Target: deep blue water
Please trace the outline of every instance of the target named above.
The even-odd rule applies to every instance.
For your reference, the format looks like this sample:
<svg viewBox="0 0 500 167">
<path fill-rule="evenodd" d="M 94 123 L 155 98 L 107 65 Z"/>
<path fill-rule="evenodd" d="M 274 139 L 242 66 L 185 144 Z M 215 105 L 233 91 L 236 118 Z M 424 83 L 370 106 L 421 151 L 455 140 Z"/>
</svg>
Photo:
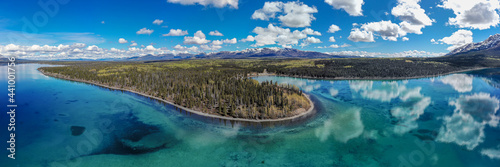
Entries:
<svg viewBox="0 0 500 167">
<path fill-rule="evenodd" d="M 131 93 L 110 90 L 96 86 L 46 77 L 39 73 L 36 68 L 44 65 L 17 65 L 17 71 L 16 160 L 7 159 L 8 121 L 6 110 L 7 98 L 6 67 L 1 65 L 0 76 L 1 99 L 0 130 L 3 150 L 0 160 L 0 166 L 191 166 L 498 166 L 500 162 L 499 92 L 500 69 L 491 69 L 432 78 L 389 81 L 358 80 L 354 81 L 315 80 L 268 76 L 254 78 L 260 81 L 271 80 L 298 86 L 311 96 L 316 106 L 315 115 L 295 123 L 280 123 L 268 125 L 253 125 L 208 119 L 178 111 L 172 106 Z M 72 134 L 72 128 L 79 127 L 86 128 L 81 134 Z"/>
</svg>

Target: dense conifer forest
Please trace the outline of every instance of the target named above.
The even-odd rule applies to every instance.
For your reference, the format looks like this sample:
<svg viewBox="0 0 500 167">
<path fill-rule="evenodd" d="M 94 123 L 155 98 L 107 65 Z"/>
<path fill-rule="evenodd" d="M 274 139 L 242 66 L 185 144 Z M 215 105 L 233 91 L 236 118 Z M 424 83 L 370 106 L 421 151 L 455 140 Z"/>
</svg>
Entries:
<svg viewBox="0 0 500 167">
<path fill-rule="evenodd" d="M 309 100 L 302 95 L 302 91 L 293 85 L 279 85 L 275 82 L 270 81 L 261 83 L 248 77 L 246 71 L 240 68 L 227 67 L 207 61 L 183 61 L 181 62 L 155 63 L 80 63 L 68 66 L 43 68 L 38 69 L 48 74 L 60 74 L 62 78 L 83 80 L 114 87 L 136 91 L 157 97 L 194 110 L 217 115 L 237 118 L 260 119 L 270 119 L 283 118 L 297 115 L 309 109 L 310 105 Z"/>
</svg>

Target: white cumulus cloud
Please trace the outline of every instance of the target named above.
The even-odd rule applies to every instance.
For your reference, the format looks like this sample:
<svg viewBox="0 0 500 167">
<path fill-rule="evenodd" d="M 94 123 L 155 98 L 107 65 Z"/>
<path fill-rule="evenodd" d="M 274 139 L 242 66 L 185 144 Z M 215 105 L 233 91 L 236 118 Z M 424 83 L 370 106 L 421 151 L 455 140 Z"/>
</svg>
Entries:
<svg viewBox="0 0 500 167">
<path fill-rule="evenodd" d="M 281 46 L 287 48 L 292 46 L 290 45 L 297 45 L 299 42 L 299 40 L 307 38 L 308 35 L 320 35 L 322 34 L 309 28 L 307 28 L 301 31 L 297 30 L 291 31 L 291 30 L 287 28 L 283 28 L 272 25 L 274 24 L 269 24 L 267 28 L 259 27 L 257 27 L 252 31 L 257 34 L 254 38 L 256 42 L 255 45 L 256 46 L 272 45 L 276 44 L 281 45 Z"/>
<path fill-rule="evenodd" d="M 224 35 L 217 30 L 214 31 L 210 31 L 209 34 L 209 35 L 214 36 L 222 36 Z"/>
<path fill-rule="evenodd" d="M 255 11 L 252 15 L 251 19 L 263 20 L 267 20 L 271 19 L 278 18 L 283 26 L 290 27 L 306 27 L 310 26 L 312 21 L 316 19 L 313 15 L 313 13 L 317 13 L 318 11 L 315 6 L 311 7 L 301 2 L 295 2 L 290 2 L 285 3 L 281 2 L 266 2 L 262 8 Z"/>
<path fill-rule="evenodd" d="M 160 25 L 165 21 L 159 19 L 155 19 L 153 22 L 153 24 Z"/>
<path fill-rule="evenodd" d="M 167 34 L 163 34 L 163 36 L 183 36 L 188 34 L 188 31 L 187 30 L 175 29 L 170 29 L 169 33 Z"/>
<path fill-rule="evenodd" d="M 199 44 L 197 45 L 205 44 L 210 42 L 210 40 L 207 40 L 205 34 L 200 30 L 198 31 L 193 35 L 195 36 L 188 36 L 184 37 L 184 44 Z"/>
<path fill-rule="evenodd" d="M 329 28 L 327 32 L 332 33 L 334 33 L 342 29 L 339 28 L 341 27 L 339 27 L 336 25 L 332 24 Z"/>
<path fill-rule="evenodd" d="M 474 42 L 473 41 L 473 36 L 472 38 L 473 33 L 471 31 L 467 30 L 459 30 L 455 32 L 450 36 L 449 37 L 445 37 L 439 40 L 440 42 L 453 46 L 448 47 L 447 50 L 451 51 L 457 48 L 466 44 Z"/>
<path fill-rule="evenodd" d="M 499 15 L 497 11 L 500 9 L 500 5 L 499 0 L 443 0 L 443 3 L 437 6 L 446 9 L 451 9 L 457 17 L 449 19 L 448 23 L 451 25 L 455 25 L 461 28 L 468 28 L 484 30 L 482 29 L 488 29 L 492 27 L 496 27 L 500 22 Z"/>
<path fill-rule="evenodd" d="M 336 9 L 342 9 L 346 11 L 350 16 L 362 16 L 362 6 L 364 3 L 364 1 L 362 0 L 325 0 L 325 4 L 326 3 L 332 6 Z"/>
<path fill-rule="evenodd" d="M 372 32 L 364 31 L 364 30 L 362 31 L 358 28 L 354 28 L 350 33 L 348 39 L 354 42 L 375 42 L 374 39 L 373 33 Z"/>
<path fill-rule="evenodd" d="M 154 31 L 155 30 L 151 30 L 146 28 L 143 28 L 141 29 L 135 33 L 138 34 L 145 34 L 149 35 L 153 33 Z"/>
<path fill-rule="evenodd" d="M 251 42 L 255 41 L 255 38 L 253 36 L 249 35 L 245 38 L 240 40 L 242 42 Z"/>
<path fill-rule="evenodd" d="M 336 42 L 335 38 L 332 36 L 330 37 L 329 38 L 329 42 Z"/>
<path fill-rule="evenodd" d="M 128 43 L 128 41 L 123 38 L 119 38 L 118 42 L 119 40 L 119 43 L 124 44 L 124 43 Z"/>
<path fill-rule="evenodd" d="M 317 38 L 313 37 L 307 37 L 306 40 L 305 38 L 301 44 L 302 47 L 304 47 L 312 43 L 321 43 L 321 40 Z"/>
<path fill-rule="evenodd" d="M 391 14 L 399 18 L 400 20 L 408 22 L 414 25 L 423 25 L 428 26 L 432 25 L 433 20 L 428 17 L 426 13 L 425 15 L 425 10 L 421 8 L 419 4 L 420 0 L 398 0 L 398 5 L 392 9 Z"/>
</svg>

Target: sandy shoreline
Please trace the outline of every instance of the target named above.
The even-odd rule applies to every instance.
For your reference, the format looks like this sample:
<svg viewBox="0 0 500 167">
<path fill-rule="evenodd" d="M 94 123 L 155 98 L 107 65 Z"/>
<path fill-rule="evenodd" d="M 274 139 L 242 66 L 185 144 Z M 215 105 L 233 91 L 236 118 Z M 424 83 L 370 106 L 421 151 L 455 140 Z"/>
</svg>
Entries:
<svg viewBox="0 0 500 167">
<path fill-rule="evenodd" d="M 38 69 L 42 74 L 56 78 L 73 81 L 85 83 L 116 90 L 120 90 L 129 92 L 141 95 L 147 97 L 155 99 L 169 104 L 186 111 L 194 114 L 206 117 L 213 118 L 228 120 L 234 121 L 247 122 L 259 123 L 268 122 L 277 122 L 294 120 L 301 117 L 309 115 L 313 111 L 314 107 L 314 104 L 308 95 L 304 93 L 303 94 L 309 101 L 310 105 L 311 105 L 308 110 L 297 115 L 290 117 L 274 119 L 261 119 L 263 120 L 255 119 L 251 119 L 237 118 L 227 117 L 205 113 L 184 107 L 169 101 L 153 96 L 143 93 L 132 90 L 125 89 L 92 82 L 78 79 L 71 79 L 59 74 L 55 74 L 46 72 L 40 69 Z"/>
<path fill-rule="evenodd" d="M 313 79 L 332 80 L 400 80 L 415 79 L 426 78 L 435 77 L 452 74 L 456 73 L 460 73 L 464 72 L 473 71 L 491 68 L 492 67 L 482 67 L 478 68 L 475 68 L 462 70 L 445 73 L 433 75 L 420 76 L 408 77 L 367 77 L 361 78 L 357 77 L 349 78 L 344 77 L 328 78 L 329 77 L 323 78 L 314 77 L 302 76 L 298 76 L 284 75 L 271 73 L 255 75 L 251 75 L 248 77 L 268 76 L 272 76 L 289 77 L 307 79 Z"/>
</svg>

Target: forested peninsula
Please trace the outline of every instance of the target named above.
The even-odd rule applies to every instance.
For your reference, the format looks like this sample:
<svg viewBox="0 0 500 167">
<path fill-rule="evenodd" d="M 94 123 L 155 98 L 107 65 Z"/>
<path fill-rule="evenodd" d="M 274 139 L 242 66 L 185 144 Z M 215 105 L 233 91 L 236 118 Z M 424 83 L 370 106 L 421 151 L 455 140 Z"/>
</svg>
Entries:
<svg viewBox="0 0 500 167">
<path fill-rule="evenodd" d="M 296 118 L 307 114 L 312 111 L 313 107 L 312 101 L 298 87 L 291 85 L 281 85 L 274 81 L 259 82 L 248 77 L 249 72 L 244 69 L 231 67 L 223 67 L 217 63 L 206 61 L 184 61 L 182 62 L 158 63 L 108 63 L 104 62 L 84 63 L 77 63 L 72 65 L 55 67 L 44 67 L 37 69 L 45 75 L 63 79 L 89 83 L 110 88 L 129 91 L 164 101 L 200 115 L 209 116 L 225 119 L 257 122 L 266 121 L 278 121 Z"/>
</svg>

